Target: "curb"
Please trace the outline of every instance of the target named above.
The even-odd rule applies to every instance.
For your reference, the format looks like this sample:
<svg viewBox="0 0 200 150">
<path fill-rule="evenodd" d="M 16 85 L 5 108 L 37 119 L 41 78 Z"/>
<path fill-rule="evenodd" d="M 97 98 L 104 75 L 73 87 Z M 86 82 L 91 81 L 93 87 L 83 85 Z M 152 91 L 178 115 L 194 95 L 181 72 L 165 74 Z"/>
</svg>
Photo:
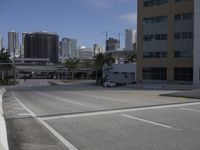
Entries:
<svg viewBox="0 0 200 150">
<path fill-rule="evenodd" d="M 0 149 L 3 150 L 9 150 L 7 137 L 7 133 L 5 120 L 2 106 L 2 103 L 3 99 L 2 101 L 3 96 L 6 91 L 6 90 L 5 88 L 1 88 L 0 91 L 0 134 L 1 132 L 0 137 Z"/>
</svg>

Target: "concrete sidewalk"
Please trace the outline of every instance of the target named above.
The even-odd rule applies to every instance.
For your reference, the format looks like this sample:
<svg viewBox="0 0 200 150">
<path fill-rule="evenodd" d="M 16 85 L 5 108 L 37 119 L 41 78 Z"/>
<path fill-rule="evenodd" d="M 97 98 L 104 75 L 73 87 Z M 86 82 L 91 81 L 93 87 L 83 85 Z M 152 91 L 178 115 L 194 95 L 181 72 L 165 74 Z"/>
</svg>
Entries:
<svg viewBox="0 0 200 150">
<path fill-rule="evenodd" d="M 161 96 L 165 96 L 176 97 L 189 98 L 200 99 L 200 89 L 196 89 L 198 90 L 194 90 L 179 92 L 170 93 L 164 94 L 159 95 Z"/>
<path fill-rule="evenodd" d="M 176 91 L 183 90 L 191 90 L 196 88 L 192 85 L 188 85 L 174 84 L 129 84 L 125 86 L 127 87 L 126 88 L 141 89 L 147 89 L 162 90 L 178 90 Z"/>
</svg>

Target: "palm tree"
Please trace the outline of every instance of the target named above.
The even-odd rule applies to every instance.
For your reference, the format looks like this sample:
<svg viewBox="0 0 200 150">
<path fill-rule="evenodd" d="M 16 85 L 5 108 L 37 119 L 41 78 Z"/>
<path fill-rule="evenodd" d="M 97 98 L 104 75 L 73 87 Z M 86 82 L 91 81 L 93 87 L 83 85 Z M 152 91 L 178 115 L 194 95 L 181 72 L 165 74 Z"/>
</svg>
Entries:
<svg viewBox="0 0 200 150">
<path fill-rule="evenodd" d="M 107 53 L 109 54 L 105 54 L 104 58 L 105 56 L 105 64 L 109 66 L 111 66 L 114 62 L 115 64 L 115 59 L 112 55 L 112 53 Z"/>
<path fill-rule="evenodd" d="M 65 63 L 66 66 L 71 73 L 72 77 L 72 81 L 74 78 L 74 70 L 76 70 L 80 62 L 80 60 L 76 58 L 72 59 L 72 58 L 68 59 L 67 59 Z"/>
<path fill-rule="evenodd" d="M 99 53 L 101 54 L 97 54 L 96 56 L 96 60 L 95 64 L 96 68 L 96 75 L 97 85 L 100 81 L 102 84 L 103 80 L 103 73 L 102 75 L 103 70 L 103 66 L 106 65 L 111 66 L 114 62 L 115 64 L 115 60 L 111 53 L 105 54 Z"/>
</svg>

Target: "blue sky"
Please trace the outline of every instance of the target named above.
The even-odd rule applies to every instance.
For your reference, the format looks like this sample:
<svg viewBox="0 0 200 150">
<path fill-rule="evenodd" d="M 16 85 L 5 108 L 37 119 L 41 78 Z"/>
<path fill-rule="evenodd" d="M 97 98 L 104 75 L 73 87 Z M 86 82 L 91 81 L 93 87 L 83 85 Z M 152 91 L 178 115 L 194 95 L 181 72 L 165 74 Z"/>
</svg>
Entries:
<svg viewBox="0 0 200 150">
<path fill-rule="evenodd" d="M 0 34 L 4 36 L 4 46 L 8 47 L 7 46 L 7 32 L 13 30 L 21 33 L 22 32 L 45 31 L 57 32 L 59 34 L 60 38 L 64 37 L 75 38 L 78 40 L 78 45 L 85 45 L 91 48 L 94 43 L 104 45 L 105 41 L 105 36 L 102 32 L 108 30 L 110 36 L 117 38 L 117 33 L 123 33 L 126 28 L 136 28 L 136 6 L 137 8 L 136 0 L 0 0 Z M 122 35 L 121 42 L 124 43 L 124 35 Z M 125 45 L 122 43 L 122 47 Z"/>
</svg>

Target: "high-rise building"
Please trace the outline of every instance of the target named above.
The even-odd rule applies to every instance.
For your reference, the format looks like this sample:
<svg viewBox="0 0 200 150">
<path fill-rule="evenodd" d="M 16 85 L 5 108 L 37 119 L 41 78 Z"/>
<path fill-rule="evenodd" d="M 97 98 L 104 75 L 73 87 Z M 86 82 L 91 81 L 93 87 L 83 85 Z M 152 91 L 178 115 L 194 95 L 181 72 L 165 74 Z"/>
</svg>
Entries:
<svg viewBox="0 0 200 150">
<path fill-rule="evenodd" d="M 62 59 L 63 54 L 62 51 L 62 41 L 59 41 L 59 48 L 58 55 L 59 59 Z"/>
<path fill-rule="evenodd" d="M 71 58 L 76 58 L 77 56 L 77 40 L 75 39 L 70 39 L 69 44 L 69 50 L 71 54 L 70 55 Z"/>
<path fill-rule="evenodd" d="M 72 58 L 76 58 L 77 56 L 77 40 L 75 39 L 65 38 L 64 37 L 60 43 L 60 57 L 64 59 Z"/>
<path fill-rule="evenodd" d="M 3 46 L 3 38 L 0 34 L 0 52 L 2 50 Z"/>
<path fill-rule="evenodd" d="M 8 50 L 11 56 L 11 58 L 14 58 L 15 56 L 19 51 L 19 33 L 18 32 L 10 31 L 12 32 L 8 32 Z"/>
<path fill-rule="evenodd" d="M 23 32 L 22 35 L 22 43 L 20 47 L 20 57 L 23 58 L 24 58 L 24 45 L 25 37 L 27 33 L 28 32 Z"/>
<path fill-rule="evenodd" d="M 134 50 L 133 44 L 136 43 L 136 30 L 132 29 L 126 29 L 125 32 L 125 50 Z"/>
<path fill-rule="evenodd" d="M 138 0 L 138 19 L 137 32 L 138 30 L 137 39 L 137 61 L 137 82 L 164 83 L 192 83 L 193 79 L 193 71 L 194 69 L 194 78 L 195 82 L 199 82 L 200 55 L 199 42 L 200 44 L 199 35 L 199 28 L 200 24 L 199 21 L 199 14 L 200 8 L 199 0 L 159 0 L 159 2 L 156 0 Z M 194 57 L 195 67 L 193 68 L 193 55 Z M 194 7 L 194 2 L 195 4 L 195 10 Z"/>
<path fill-rule="evenodd" d="M 116 39 L 112 38 L 108 38 L 110 39 L 106 40 L 106 52 L 111 51 L 115 51 L 119 49 L 120 47 L 120 41 Z"/>
<path fill-rule="evenodd" d="M 60 57 L 65 59 L 70 57 L 69 47 L 68 49 L 69 45 L 68 38 L 63 38 L 61 42 L 60 43 Z"/>
<path fill-rule="evenodd" d="M 52 63 L 57 63 L 58 61 L 58 59 L 59 37 L 56 33 L 44 32 L 35 32 L 31 33 L 27 33 L 25 36 L 24 45 L 24 52 L 25 58 L 49 58 Z"/>
</svg>

